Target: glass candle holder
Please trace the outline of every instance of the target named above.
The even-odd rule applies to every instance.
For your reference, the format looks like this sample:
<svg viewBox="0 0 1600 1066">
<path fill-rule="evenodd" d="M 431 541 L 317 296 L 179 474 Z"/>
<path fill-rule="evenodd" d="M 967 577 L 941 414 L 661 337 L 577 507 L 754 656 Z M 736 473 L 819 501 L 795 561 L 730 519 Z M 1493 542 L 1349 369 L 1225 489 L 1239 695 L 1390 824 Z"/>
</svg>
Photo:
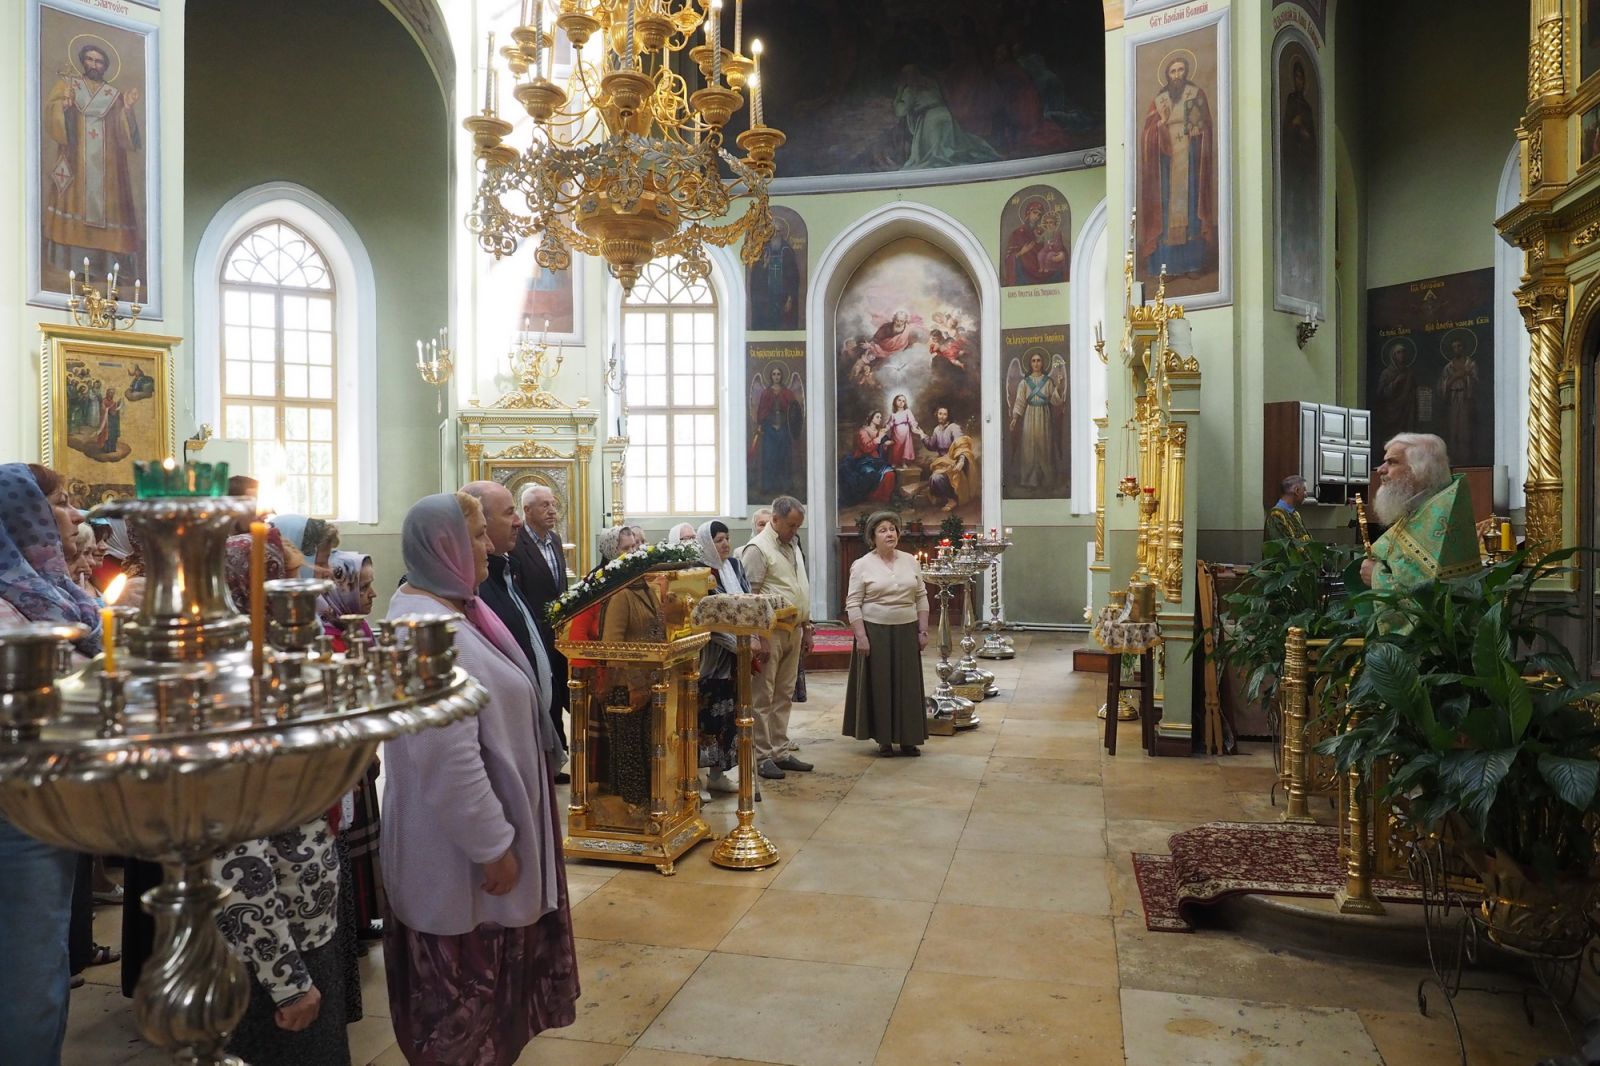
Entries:
<svg viewBox="0 0 1600 1066">
<path fill-rule="evenodd" d="M 229 477 L 229 468 L 226 462 L 180 464 L 170 460 L 159 461 L 135 461 L 134 474 L 136 497 L 142 499 L 173 497 L 220 497 L 225 495 Z"/>
</svg>

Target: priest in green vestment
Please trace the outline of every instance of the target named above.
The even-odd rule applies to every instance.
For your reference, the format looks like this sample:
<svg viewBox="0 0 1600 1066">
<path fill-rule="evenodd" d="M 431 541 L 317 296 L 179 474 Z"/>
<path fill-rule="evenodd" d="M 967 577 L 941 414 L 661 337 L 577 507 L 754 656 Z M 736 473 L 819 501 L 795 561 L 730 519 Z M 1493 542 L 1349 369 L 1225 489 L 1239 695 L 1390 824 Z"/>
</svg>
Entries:
<svg viewBox="0 0 1600 1066">
<path fill-rule="evenodd" d="M 1451 475 L 1446 447 L 1441 438 L 1430 434 L 1400 433 L 1386 444 L 1383 464 L 1379 468 L 1380 485 L 1373 502 L 1377 519 L 1389 527 L 1372 548 L 1372 557 L 1363 565 L 1363 577 L 1373 589 L 1410 589 L 1430 581 L 1474 573 L 1481 565 L 1470 491 L 1463 477 Z"/>
<path fill-rule="evenodd" d="M 1268 511 L 1264 520 L 1263 541 L 1280 540 L 1303 542 L 1311 540 L 1298 510 L 1308 496 L 1308 487 L 1305 477 L 1298 475 L 1291 475 L 1280 482 L 1280 497 Z"/>
</svg>

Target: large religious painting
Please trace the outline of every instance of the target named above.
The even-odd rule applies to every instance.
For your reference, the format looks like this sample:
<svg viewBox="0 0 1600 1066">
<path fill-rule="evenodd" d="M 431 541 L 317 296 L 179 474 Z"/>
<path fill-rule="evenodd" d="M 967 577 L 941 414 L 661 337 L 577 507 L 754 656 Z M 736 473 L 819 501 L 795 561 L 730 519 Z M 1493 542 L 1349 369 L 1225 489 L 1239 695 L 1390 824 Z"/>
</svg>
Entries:
<svg viewBox="0 0 1600 1066">
<path fill-rule="evenodd" d="M 1274 129 L 1276 221 L 1275 309 L 1315 315 L 1319 313 L 1323 287 L 1323 250 L 1324 212 L 1322 170 L 1322 88 L 1315 53 L 1297 30 L 1285 30 L 1279 37 L 1274 66 Z"/>
<path fill-rule="evenodd" d="M 1005 287 L 1063 283 L 1067 281 L 1071 254 L 1071 212 L 1065 195 L 1055 188 L 1047 185 L 1032 185 L 1016 192 L 1007 201 L 1001 214 L 1001 282 Z"/>
<path fill-rule="evenodd" d="M 804 309 L 808 241 L 806 224 L 801 216 L 790 207 L 772 206 L 773 233 L 756 262 L 748 266 L 748 328 L 753 331 L 795 331 L 802 328 Z"/>
<path fill-rule="evenodd" d="M 1229 151 L 1229 111 L 1227 9 L 1193 17 L 1165 18 L 1161 29 L 1128 38 L 1126 142 L 1129 150 L 1128 197 L 1134 208 L 1135 275 L 1152 293 L 1163 270 L 1168 275 L 1167 294 L 1192 308 L 1224 305 L 1231 301 Z"/>
<path fill-rule="evenodd" d="M 746 390 L 748 439 L 747 444 L 747 499 L 750 507 L 763 507 L 780 495 L 791 495 L 805 503 L 807 471 L 805 436 L 805 346 L 800 340 L 788 342 L 756 342 L 748 344 L 746 368 L 741 380 Z"/>
<path fill-rule="evenodd" d="M 1452 466 L 1488 466 L 1494 463 L 1494 269 L 1482 269 L 1368 290 L 1367 388 L 1373 420 L 1374 459 L 1380 457 L 1384 442 L 1399 432 L 1435 433 L 1446 442 Z"/>
<path fill-rule="evenodd" d="M 947 253 L 919 238 L 901 238 L 884 245 L 859 265 L 840 297 L 835 323 L 836 379 L 835 441 L 838 458 L 839 527 L 853 530 L 859 515 L 886 507 L 932 525 L 953 512 L 969 525 L 981 523 L 981 386 L 983 373 L 977 289 L 967 272 Z"/>
<path fill-rule="evenodd" d="M 159 150 L 156 27 L 65 0 L 32 0 L 28 9 L 26 90 L 28 119 L 27 199 L 29 303 L 65 308 L 70 290 L 87 275 L 102 289 L 108 275 L 117 274 L 120 299 L 132 300 L 136 281 L 144 320 L 162 318 L 159 242 Z"/>
<path fill-rule="evenodd" d="M 529 259 L 531 270 L 525 281 L 523 296 L 518 314 L 520 328 L 525 332 L 562 340 L 582 340 L 578 311 L 581 306 L 580 284 L 583 259 L 574 252 L 570 267 L 560 270 L 552 270 Z"/>
<path fill-rule="evenodd" d="M 1003 398 L 1005 427 L 1002 484 L 1002 496 L 1006 499 L 1064 499 L 1071 495 L 1068 329 L 1067 325 L 1002 330 Z"/>
<path fill-rule="evenodd" d="M 159 461 L 175 455 L 175 416 L 170 353 L 178 338 L 135 333 L 117 333 L 66 326 L 40 325 L 42 380 L 47 400 L 41 411 L 41 452 L 43 462 L 62 474 L 76 506 L 85 507 L 134 493 L 134 461 Z"/>
<path fill-rule="evenodd" d="M 741 39 L 736 46 L 727 0 L 722 20 L 725 45 L 748 53 L 753 37 L 766 44 L 761 70 L 766 121 L 784 131 L 788 140 L 777 156 L 778 177 L 884 173 L 883 187 L 901 186 L 918 178 L 904 173 L 1056 155 L 1104 146 L 1104 34 L 1098 5 L 992 0 L 980 9 L 965 0 L 828 0 L 745 3 Z M 745 127 L 743 110 L 730 125 L 729 139 Z"/>
</svg>

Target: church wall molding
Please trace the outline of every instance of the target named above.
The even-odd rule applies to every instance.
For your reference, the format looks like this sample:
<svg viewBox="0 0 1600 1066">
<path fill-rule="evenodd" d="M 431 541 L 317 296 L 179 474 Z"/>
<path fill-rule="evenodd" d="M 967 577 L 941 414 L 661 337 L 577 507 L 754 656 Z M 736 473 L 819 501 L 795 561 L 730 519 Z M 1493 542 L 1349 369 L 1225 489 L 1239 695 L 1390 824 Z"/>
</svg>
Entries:
<svg viewBox="0 0 1600 1066">
<path fill-rule="evenodd" d="M 841 228 L 814 263 L 807 300 L 807 395 L 806 430 L 809 443 L 807 548 L 813 579 L 833 588 L 834 518 L 837 513 L 837 439 L 831 424 L 837 364 L 833 344 L 836 308 L 842 292 L 858 268 L 870 255 L 893 240 L 910 237 L 924 240 L 952 256 L 970 275 L 979 293 L 982 364 L 987 368 L 1001 350 L 1001 297 L 999 276 L 987 244 L 959 220 L 936 207 L 910 200 L 899 200 L 873 208 Z M 1000 375 L 985 371 L 981 385 L 980 409 L 985 432 L 982 458 L 982 521 L 985 526 L 1001 525 L 1001 449 L 999 441 Z"/>
<path fill-rule="evenodd" d="M 771 196 L 865 191 L 895 191 L 911 188 L 944 186 L 1048 175 L 1105 166 L 1106 147 L 1098 146 L 1072 152 L 987 163 L 963 164 L 937 168 L 849 174 L 812 175 L 774 178 L 771 184 Z"/>
<path fill-rule="evenodd" d="M 225 203 L 206 225 L 194 254 L 192 282 L 193 327 L 190 340 L 193 362 L 195 423 L 209 422 L 221 433 L 221 327 L 218 285 L 224 255 L 244 232 L 272 218 L 280 218 L 306 233 L 325 256 L 334 275 L 338 410 L 356 412 L 356 417 L 338 419 L 338 449 L 343 460 L 339 488 L 337 521 L 371 524 L 379 521 L 377 464 L 378 424 L 377 283 L 372 261 L 358 232 L 342 212 L 313 190 L 289 181 L 272 181 L 244 190 Z M 350 470 L 348 456 L 356 456 L 355 470 Z"/>
</svg>

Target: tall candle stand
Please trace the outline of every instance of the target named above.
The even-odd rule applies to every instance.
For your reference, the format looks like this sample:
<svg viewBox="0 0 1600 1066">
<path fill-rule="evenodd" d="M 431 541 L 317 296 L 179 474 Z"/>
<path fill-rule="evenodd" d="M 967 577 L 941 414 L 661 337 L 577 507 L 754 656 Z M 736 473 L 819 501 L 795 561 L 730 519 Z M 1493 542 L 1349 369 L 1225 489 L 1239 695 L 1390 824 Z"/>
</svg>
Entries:
<svg viewBox="0 0 1600 1066">
<path fill-rule="evenodd" d="M 989 614 L 982 627 L 987 632 L 982 645 L 977 652 L 978 657 L 993 660 L 1014 658 L 1016 653 L 1013 641 L 1002 633 L 1008 627 L 1004 621 L 1001 585 L 1001 567 L 1000 556 L 1012 545 L 1008 537 L 995 536 L 992 531 L 990 537 L 977 542 L 978 549 L 988 558 Z"/>
<path fill-rule="evenodd" d="M 949 660 L 953 649 L 949 612 L 949 603 L 954 587 L 968 582 L 969 570 L 953 556 L 942 556 L 924 561 L 920 575 L 922 581 L 936 586 L 940 606 L 938 628 L 940 657 L 935 669 L 940 683 L 926 700 L 928 717 L 949 726 L 949 730 L 973 728 L 981 724 L 973 701 L 956 693 L 951 680 L 957 666 Z"/>
<path fill-rule="evenodd" d="M 975 656 L 978 643 L 976 635 L 977 615 L 979 609 L 978 594 L 978 577 L 988 566 L 989 558 L 978 549 L 975 534 L 968 533 L 963 538 L 957 561 L 967 572 L 960 644 L 964 655 L 957 664 L 952 681 L 958 693 L 977 702 L 1000 695 L 994 673 L 980 666 Z"/>
<path fill-rule="evenodd" d="M 23 831 L 52 845 L 88 853 L 131 855 L 162 864 L 165 882 L 142 898 L 156 922 L 155 949 L 135 989 L 135 1021 L 144 1038 L 188 1066 L 243 1066 L 223 1051 L 251 996 L 247 971 L 222 938 L 215 919 L 228 891 L 210 875 L 210 861 L 220 850 L 302 824 L 328 808 L 361 777 L 381 741 L 474 715 L 487 703 L 487 693 L 454 663 L 454 616 L 415 617 L 395 623 L 410 639 L 368 658 L 335 655 L 313 621 L 321 582 L 268 582 L 264 590 L 273 647 L 260 674 L 255 673 L 249 625 L 225 595 L 223 547 L 235 521 L 256 515 L 254 500 L 198 496 L 124 500 L 101 506 L 93 514 L 124 519 L 143 548 L 147 569 L 143 604 L 120 629 L 113 671 L 104 655 L 65 676 L 57 676 L 57 649 L 82 633 L 66 626 L 0 631 L 0 812 Z"/>
</svg>

